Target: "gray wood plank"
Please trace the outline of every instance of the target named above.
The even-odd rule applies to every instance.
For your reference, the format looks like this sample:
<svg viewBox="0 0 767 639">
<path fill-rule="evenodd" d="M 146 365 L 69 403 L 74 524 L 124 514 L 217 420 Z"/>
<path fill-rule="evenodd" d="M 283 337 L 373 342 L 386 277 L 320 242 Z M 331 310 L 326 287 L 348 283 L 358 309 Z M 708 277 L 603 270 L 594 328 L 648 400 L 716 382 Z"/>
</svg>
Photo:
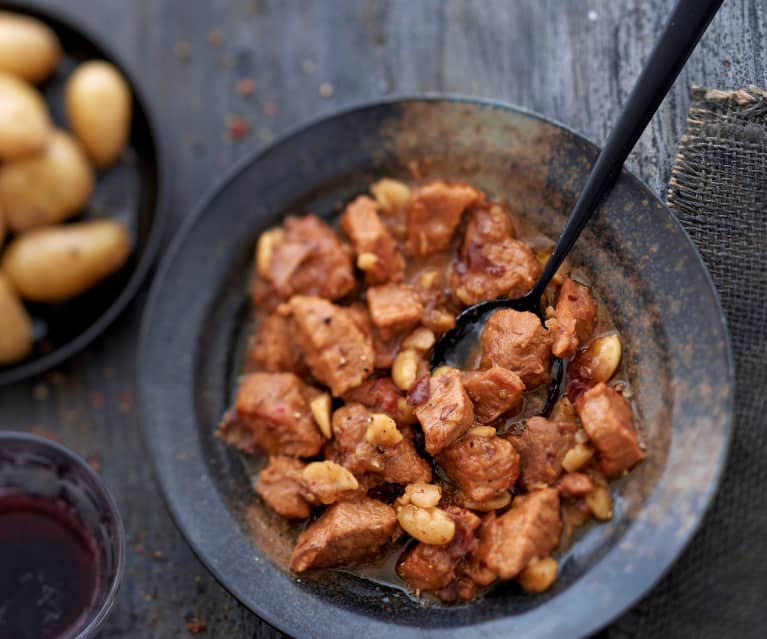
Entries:
<svg viewBox="0 0 767 639">
<path fill-rule="evenodd" d="M 122 55 L 151 99 L 169 143 L 174 176 L 173 215 L 177 225 L 227 168 L 298 122 L 357 102 L 382 96 L 429 91 L 444 91 L 484 96 L 512 102 L 559 120 L 598 142 L 604 139 L 673 1 L 669 0 L 246 0 L 194 2 L 187 0 L 40 0 L 36 4 L 60 8 L 94 31 L 108 32 L 107 40 Z M 135 408 L 135 349 L 143 295 L 104 337 L 72 361 L 37 380 L 0 390 L 4 427 L 49 432 L 87 456 L 98 456 L 106 479 L 124 510 L 130 544 L 128 570 L 118 603 L 101 636 L 152 639 L 186 635 L 185 621 L 195 615 L 208 621 L 207 637 L 271 637 L 279 634 L 235 602 L 206 572 L 179 536 L 165 510 L 151 474 Z M 664 192 L 688 104 L 687 90 L 692 83 L 731 89 L 749 83 L 765 84 L 767 64 L 767 9 L 763 0 L 728 0 L 628 162 L 659 193 Z M 227 117 L 241 115 L 249 124 L 250 132 L 239 141 L 227 140 Z M 242 78 L 252 78 L 257 88 L 252 96 L 240 96 L 234 88 Z M 332 96 L 320 95 L 322 83 L 332 84 Z M 213 29 L 222 37 L 217 46 L 210 41 Z"/>
</svg>

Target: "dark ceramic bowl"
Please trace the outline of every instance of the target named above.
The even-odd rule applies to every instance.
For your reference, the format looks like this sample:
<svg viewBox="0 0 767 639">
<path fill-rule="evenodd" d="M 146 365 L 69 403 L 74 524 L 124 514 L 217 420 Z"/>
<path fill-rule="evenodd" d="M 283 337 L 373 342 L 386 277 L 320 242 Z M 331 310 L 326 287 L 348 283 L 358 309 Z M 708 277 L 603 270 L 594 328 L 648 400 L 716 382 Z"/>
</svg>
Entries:
<svg viewBox="0 0 767 639">
<path fill-rule="evenodd" d="M 157 125 L 154 121 L 138 85 L 121 62 L 99 38 L 84 31 L 56 13 L 31 8 L 28 3 L 20 4 L 0 0 L 0 10 L 30 15 L 44 22 L 58 35 L 62 48 L 62 60 L 53 75 L 40 87 L 56 126 L 67 128 L 63 102 L 65 81 L 78 63 L 92 59 L 105 59 L 115 65 L 129 81 L 133 97 L 133 113 L 130 134 L 121 159 L 109 169 L 99 172 L 93 196 L 80 217 L 73 219 L 114 218 L 125 223 L 131 232 L 133 243 L 132 254 L 124 267 L 92 289 L 72 300 L 57 304 L 28 304 L 27 309 L 32 317 L 36 341 L 34 349 L 27 358 L 11 366 L 0 366 L 0 385 L 9 384 L 40 373 L 64 361 L 85 347 L 103 332 L 125 308 L 140 288 L 160 250 L 167 215 L 168 196 L 162 146 Z"/>
<path fill-rule="evenodd" d="M 610 622 L 651 588 L 681 552 L 698 525 L 717 487 L 729 439 L 732 415 L 732 369 L 726 329 L 715 290 L 695 248 L 673 216 L 644 184 L 626 172 L 578 244 L 576 259 L 596 274 L 595 285 L 624 337 L 627 368 L 648 444 L 647 460 L 614 488 L 616 516 L 604 525 L 593 527 L 561 558 L 561 575 L 551 590 L 541 595 L 524 595 L 511 583 L 498 588 L 479 602 L 453 607 L 421 607 L 403 592 L 335 571 L 319 579 L 295 578 L 280 568 L 291 546 L 253 492 L 244 460 L 213 437 L 214 427 L 232 398 L 239 367 L 239 351 L 248 305 L 246 290 L 256 236 L 289 212 L 315 211 L 325 217 L 380 176 L 408 176 L 407 163 L 415 159 L 428 175 L 467 180 L 489 193 L 516 204 L 532 222 L 556 236 L 597 153 L 596 147 L 573 131 L 503 104 L 456 98 L 424 98 L 387 101 L 350 110 L 302 127 L 238 167 L 203 202 L 176 239 L 156 279 L 143 323 L 139 380 L 144 423 L 158 477 L 175 520 L 196 552 L 225 587 L 249 608 L 282 630 L 299 637 L 463 637 L 514 636 L 530 639 L 586 636 Z"/>
</svg>

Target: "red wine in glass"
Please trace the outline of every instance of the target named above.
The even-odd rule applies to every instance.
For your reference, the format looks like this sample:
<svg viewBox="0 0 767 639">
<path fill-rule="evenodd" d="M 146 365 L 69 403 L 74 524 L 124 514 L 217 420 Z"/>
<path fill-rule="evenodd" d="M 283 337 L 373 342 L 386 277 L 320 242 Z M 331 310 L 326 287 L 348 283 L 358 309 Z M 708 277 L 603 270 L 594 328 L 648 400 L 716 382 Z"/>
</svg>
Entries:
<svg viewBox="0 0 767 639">
<path fill-rule="evenodd" d="M 97 596 L 100 569 L 96 542 L 85 530 L 68 507 L 62 503 L 22 494 L 0 495 L 0 639 L 57 639 L 68 636 L 92 610 Z"/>
</svg>

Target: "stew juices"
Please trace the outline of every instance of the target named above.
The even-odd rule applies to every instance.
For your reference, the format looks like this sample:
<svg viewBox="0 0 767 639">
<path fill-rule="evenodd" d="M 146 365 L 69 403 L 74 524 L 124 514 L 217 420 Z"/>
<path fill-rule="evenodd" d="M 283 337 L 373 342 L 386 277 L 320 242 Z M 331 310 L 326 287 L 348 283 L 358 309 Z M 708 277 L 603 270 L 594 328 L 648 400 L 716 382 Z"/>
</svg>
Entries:
<svg viewBox="0 0 767 639">
<path fill-rule="evenodd" d="M 573 529 L 591 519 L 608 520 L 613 516 L 609 481 L 625 474 L 646 455 L 636 431 L 630 389 L 621 377 L 622 341 L 585 274 L 565 263 L 544 294 L 545 321 L 531 313 L 500 309 L 487 320 L 467 361 L 431 370 L 429 351 L 463 309 L 482 300 L 523 295 L 535 284 L 553 244 L 542 232 L 525 225 L 512 206 L 494 201 L 470 184 L 433 180 L 411 184 L 384 178 L 346 205 L 335 229 L 315 215 L 288 218 L 258 238 L 251 291 L 256 321 L 235 403 L 219 424 L 218 437 L 243 452 L 267 457 L 254 487 L 266 506 L 300 528 L 288 567 L 295 573 L 331 568 L 357 569 L 364 563 L 396 555 L 395 572 L 413 594 L 433 596 L 446 603 L 471 600 L 499 581 L 514 579 L 527 591 L 540 592 L 554 584 L 558 570 L 556 551 L 564 548 Z M 565 391 L 549 414 L 542 415 L 554 358 L 566 363 Z"/>
</svg>

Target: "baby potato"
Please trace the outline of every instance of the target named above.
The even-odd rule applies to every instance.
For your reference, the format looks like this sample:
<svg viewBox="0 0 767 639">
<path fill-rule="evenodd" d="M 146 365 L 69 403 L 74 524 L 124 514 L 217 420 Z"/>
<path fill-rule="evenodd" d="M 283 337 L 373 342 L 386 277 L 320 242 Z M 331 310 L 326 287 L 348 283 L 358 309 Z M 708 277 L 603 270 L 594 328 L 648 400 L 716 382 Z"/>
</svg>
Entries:
<svg viewBox="0 0 767 639">
<path fill-rule="evenodd" d="M 42 97 L 34 88 L 24 81 L 12 75 L 0 71 L 0 160 L 13 160 L 38 153 L 44 148 L 51 129 L 51 124 L 46 106 Z"/>
<path fill-rule="evenodd" d="M 38 155 L 13 161 L 0 166 L 0 206 L 4 211 L 9 231 L 17 232 L 62 221 L 80 211 L 90 198 L 94 184 L 93 172 L 83 151 L 73 137 L 61 130 L 55 130 L 43 152 Z"/>
<path fill-rule="evenodd" d="M 129 132 L 132 106 L 130 89 L 125 79 L 114 66 L 104 61 L 95 60 L 81 64 L 71 75 L 67 83 L 65 97 L 67 118 L 71 128 L 83 145 L 96 167 L 104 168 L 115 162 L 124 146 Z"/>
<path fill-rule="evenodd" d="M 0 11 L 0 71 L 7 72 L 31 83 L 37 83 L 48 77 L 58 64 L 61 51 L 57 36 L 47 25 L 32 17 L 4 11 Z"/>
<path fill-rule="evenodd" d="M 31 349 L 33 343 L 31 321 L 24 307 L 13 289 L 5 277 L 0 272 L 0 365 L 5 365 L 13 363 L 25 357 Z"/>
<path fill-rule="evenodd" d="M 119 269 L 126 261 L 131 251 L 131 243 L 128 231 L 122 223 L 112 220 L 95 220 L 91 221 L 30 230 L 14 238 L 3 255 L 1 266 L 3 272 L 23 299 L 40 302 L 60 302 L 79 295 Z"/>
</svg>

